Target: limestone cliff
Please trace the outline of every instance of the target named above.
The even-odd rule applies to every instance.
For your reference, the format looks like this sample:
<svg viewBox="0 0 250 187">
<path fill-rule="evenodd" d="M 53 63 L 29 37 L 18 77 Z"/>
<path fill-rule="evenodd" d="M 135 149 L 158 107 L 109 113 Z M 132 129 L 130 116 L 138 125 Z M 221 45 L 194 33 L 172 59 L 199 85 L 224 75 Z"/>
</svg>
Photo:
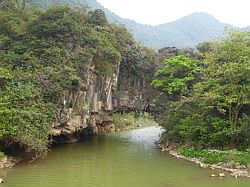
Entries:
<svg viewBox="0 0 250 187">
<path fill-rule="evenodd" d="M 145 78 L 132 75 L 128 68 L 125 68 L 123 63 L 117 65 L 117 67 L 113 77 L 104 76 L 96 73 L 93 69 L 88 69 L 83 76 L 85 83 L 84 89 L 70 90 L 64 93 L 59 102 L 59 106 L 56 116 L 56 120 L 53 124 L 53 128 L 51 130 L 51 141 L 58 142 L 73 142 L 83 138 L 84 136 L 97 134 L 103 131 L 103 127 L 107 131 L 111 131 L 115 130 L 113 124 L 112 113 L 116 112 L 133 111 L 137 110 L 142 111 L 150 110 L 155 111 L 152 101 L 156 93 L 151 89 L 150 82 Z"/>
</svg>

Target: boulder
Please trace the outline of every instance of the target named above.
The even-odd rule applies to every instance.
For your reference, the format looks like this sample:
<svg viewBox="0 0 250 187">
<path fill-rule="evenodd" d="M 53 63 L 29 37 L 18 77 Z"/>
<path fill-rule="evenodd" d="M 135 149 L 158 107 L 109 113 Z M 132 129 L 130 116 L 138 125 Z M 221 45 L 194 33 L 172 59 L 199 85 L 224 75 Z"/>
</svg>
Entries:
<svg viewBox="0 0 250 187">
<path fill-rule="evenodd" d="M 2 163 L 5 164 L 8 162 L 8 159 L 5 155 L 1 160 Z"/>
<path fill-rule="evenodd" d="M 223 173 L 219 173 L 219 177 L 225 177 L 225 174 Z"/>
</svg>

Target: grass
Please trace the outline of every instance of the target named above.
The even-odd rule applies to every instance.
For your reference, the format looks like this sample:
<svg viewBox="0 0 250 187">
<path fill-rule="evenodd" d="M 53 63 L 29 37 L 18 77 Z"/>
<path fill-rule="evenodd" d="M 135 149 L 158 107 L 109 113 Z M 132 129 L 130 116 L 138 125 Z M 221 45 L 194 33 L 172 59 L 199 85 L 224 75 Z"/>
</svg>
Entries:
<svg viewBox="0 0 250 187">
<path fill-rule="evenodd" d="M 193 158 L 195 157 L 204 159 L 204 162 L 209 164 L 213 164 L 221 162 L 224 163 L 232 162 L 241 164 L 246 165 L 250 164 L 250 149 L 247 150 L 243 152 L 235 150 L 222 151 L 218 150 L 201 150 L 193 148 L 181 147 L 177 149 L 177 152 L 185 156 Z"/>
</svg>

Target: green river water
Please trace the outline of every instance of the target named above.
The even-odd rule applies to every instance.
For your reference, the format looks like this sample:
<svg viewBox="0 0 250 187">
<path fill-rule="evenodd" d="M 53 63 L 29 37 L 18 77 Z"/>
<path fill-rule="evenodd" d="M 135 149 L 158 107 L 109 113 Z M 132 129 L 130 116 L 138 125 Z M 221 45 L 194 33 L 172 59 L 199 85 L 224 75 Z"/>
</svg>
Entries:
<svg viewBox="0 0 250 187">
<path fill-rule="evenodd" d="M 156 150 L 153 142 L 159 139 L 159 135 L 161 130 L 157 127 L 145 127 L 147 128 L 138 129 L 126 132 L 115 133 L 91 138 L 82 142 L 68 145 L 63 145 L 56 148 L 51 151 L 46 158 L 37 160 L 29 164 L 20 164 L 11 169 L 3 170 L 0 171 L 0 177 L 5 178 L 5 183 L 0 184 L 0 187 L 217 187 L 250 187 L 250 180 L 246 178 L 244 179 L 236 179 L 231 177 L 219 178 L 211 178 L 210 174 L 219 172 L 214 170 L 200 168 L 194 164 L 189 162 L 173 158 L 166 153 Z"/>
</svg>

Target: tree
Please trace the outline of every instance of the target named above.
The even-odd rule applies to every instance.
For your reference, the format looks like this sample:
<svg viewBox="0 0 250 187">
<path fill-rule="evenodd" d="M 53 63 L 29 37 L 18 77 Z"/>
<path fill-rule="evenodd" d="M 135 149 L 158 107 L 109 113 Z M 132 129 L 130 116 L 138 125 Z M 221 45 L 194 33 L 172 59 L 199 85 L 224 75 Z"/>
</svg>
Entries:
<svg viewBox="0 0 250 187">
<path fill-rule="evenodd" d="M 22 14 L 24 11 L 27 7 L 27 6 L 30 2 L 34 2 L 35 0 L 0 0 L 0 10 L 3 9 L 1 10 L 8 9 L 14 9 L 20 11 Z M 41 0 L 36 0 L 38 1 L 39 1 Z"/>
<path fill-rule="evenodd" d="M 104 26 L 108 24 L 107 17 L 106 19 L 105 13 L 104 11 L 100 9 L 98 9 L 94 10 L 92 13 L 91 11 L 90 17 L 88 22 L 92 24 L 100 26 Z"/>
<path fill-rule="evenodd" d="M 203 54 L 204 60 L 198 63 L 186 63 L 187 59 L 178 57 L 171 58 L 165 61 L 165 66 L 157 72 L 156 77 L 152 84 L 166 94 L 184 96 L 186 97 L 178 97 L 172 100 L 168 100 L 166 107 L 166 111 L 160 124 L 166 128 L 166 135 L 169 139 L 176 140 L 182 143 L 186 143 L 195 147 L 220 148 L 220 149 L 237 148 L 243 149 L 248 148 L 250 144 L 248 131 L 250 127 L 250 113 L 249 109 L 250 103 L 250 33 L 232 32 L 230 31 L 227 36 L 219 42 L 201 44 L 199 47 L 201 53 Z"/>
<path fill-rule="evenodd" d="M 163 67 L 156 72 L 156 78 L 152 83 L 153 86 L 158 89 L 169 95 L 175 96 L 179 97 L 183 95 L 187 95 L 192 87 L 194 81 L 196 77 L 195 76 L 195 72 L 198 66 L 199 61 L 189 59 L 188 57 L 184 56 L 176 56 L 171 58 L 167 59 L 164 60 L 164 67 Z"/>
<path fill-rule="evenodd" d="M 233 32 L 229 34 L 228 38 L 219 45 L 216 49 L 209 52 L 207 56 L 207 62 L 204 69 L 201 81 L 195 87 L 195 96 L 200 97 L 201 100 L 206 101 L 208 107 L 217 111 L 221 114 L 228 117 L 228 122 L 230 125 L 230 132 L 231 142 L 232 146 L 233 146 L 236 133 L 240 133 L 239 123 L 239 119 L 242 114 L 242 107 L 250 104 L 250 59 L 249 34 Z"/>
</svg>

